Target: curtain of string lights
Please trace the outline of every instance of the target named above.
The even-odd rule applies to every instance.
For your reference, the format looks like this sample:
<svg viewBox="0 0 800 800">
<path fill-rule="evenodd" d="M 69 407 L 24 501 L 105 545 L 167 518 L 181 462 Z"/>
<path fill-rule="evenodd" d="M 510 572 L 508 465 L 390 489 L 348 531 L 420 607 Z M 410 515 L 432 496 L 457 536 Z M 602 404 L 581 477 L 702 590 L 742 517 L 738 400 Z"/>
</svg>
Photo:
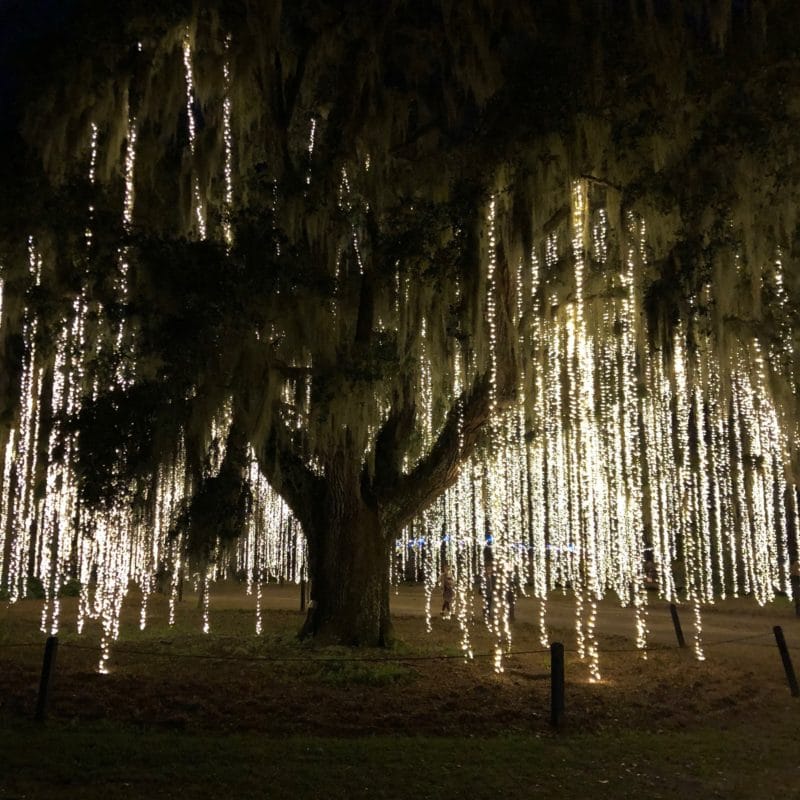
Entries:
<svg viewBox="0 0 800 800">
<path fill-rule="evenodd" d="M 735 269 L 771 287 L 780 334 L 769 348 L 741 333 L 724 341 L 700 313 L 679 321 L 672 331 L 669 353 L 652 345 L 643 308 L 649 249 L 648 220 L 628 212 L 622 235 L 611 241 L 607 208 L 588 180 L 576 178 L 571 185 L 570 219 L 562 231 L 547 233 L 514 268 L 512 316 L 526 360 L 519 381 L 519 402 L 510 409 L 493 404 L 489 447 L 463 464 L 456 483 L 401 533 L 388 566 L 394 580 L 423 580 L 430 626 L 431 599 L 445 563 L 454 571 L 456 589 L 453 607 L 465 656 L 471 657 L 470 629 L 485 622 L 496 641 L 496 667 L 511 644 L 509 604 L 518 592 L 538 599 L 541 643 L 548 644 L 547 599 L 556 590 L 574 594 L 577 647 L 598 679 L 597 602 L 609 593 L 630 608 L 638 648 L 648 648 L 646 562 L 656 571 L 659 597 L 688 604 L 693 611 L 695 652 L 703 658 L 701 607 L 725 596 L 752 595 L 762 604 L 789 587 L 789 534 L 797 525 L 796 490 L 787 473 L 794 426 L 773 393 L 773 370 L 792 371 L 794 353 L 781 250 L 760 266 L 738 257 Z M 21 376 L 18 412 L 0 436 L 0 575 L 10 603 L 24 597 L 32 578 L 44 588 L 41 630 L 56 634 L 62 622 L 58 590 L 69 580 L 79 581 L 78 630 L 93 619 L 103 626 L 101 672 L 107 669 L 111 643 L 118 636 L 122 604 L 134 585 L 141 594 L 141 627 L 147 624 L 149 600 L 158 585 L 170 595 L 170 623 L 174 622 L 180 580 L 192 578 L 202 594 L 205 632 L 213 621 L 213 581 L 230 573 L 243 574 L 255 608 L 254 630 L 260 634 L 262 585 L 270 580 L 299 581 L 306 577 L 306 547 L 301 527 L 263 475 L 251 450 L 248 477 L 254 494 L 244 535 L 231 553 L 200 568 L 185 561 L 183 541 L 169 534 L 193 485 L 181 447 L 152 477 L 145 512 L 121 503 L 98 511 L 81 503 L 76 468 L 78 436 L 62 423 L 103 390 L 93 366 L 101 354 L 115 362 L 114 385 L 122 389 L 136 384 L 136 362 L 122 355 L 136 351 L 136 332 L 124 319 L 110 318 L 84 285 L 62 318 L 54 348 L 41 352 L 41 320 L 27 302 L 21 317 Z M 236 198 L 231 66 L 226 58 L 223 71 L 221 197 L 213 228 L 197 173 L 190 184 L 195 236 L 218 236 L 230 248 L 233 243 L 232 211 Z M 498 199 L 492 198 L 485 211 L 484 297 L 492 393 L 496 379 Z M 432 401 L 436 364 L 426 349 L 432 321 L 423 312 L 414 322 L 419 331 L 417 423 L 424 450 L 432 446 L 441 425 Z M 128 111 L 123 160 L 122 228 L 129 231 L 136 218 L 137 118 Z M 192 42 L 188 29 L 181 45 L 190 162 L 198 148 Z M 208 476 L 219 472 L 232 416 L 230 403 L 223 403 L 207 426 Z M 393 298 L 378 323 L 383 330 L 398 331 L 408 313 L 409 281 L 398 272 Z M 48 278 L 47 252 L 33 236 L 28 237 L 28 297 Z M 451 397 L 457 397 L 474 376 L 474 352 L 456 347 L 451 366 Z M 284 400 L 295 407 L 298 427 L 312 402 L 309 378 L 286 380 Z M 129 251 L 120 244 L 114 269 L 114 288 L 123 307 L 129 288 Z M 86 148 L 87 179 L 94 185 L 103 131 L 93 122 Z M 546 280 L 555 266 L 566 262 L 570 268 L 568 300 Z M 351 203 L 349 175 L 342 171 L 339 206 Z M 85 245 L 92 248 L 94 207 L 86 207 Z M 5 285 L 0 279 L 0 332 L 12 325 L 3 305 Z M 710 282 L 694 301 L 706 306 L 715 300 Z M 315 146 L 315 121 L 311 119 L 308 144 L 309 166 Z M 487 613 L 475 615 L 475 592 L 482 594 Z M 359 231 L 353 226 L 353 247 L 359 253 Z"/>
</svg>

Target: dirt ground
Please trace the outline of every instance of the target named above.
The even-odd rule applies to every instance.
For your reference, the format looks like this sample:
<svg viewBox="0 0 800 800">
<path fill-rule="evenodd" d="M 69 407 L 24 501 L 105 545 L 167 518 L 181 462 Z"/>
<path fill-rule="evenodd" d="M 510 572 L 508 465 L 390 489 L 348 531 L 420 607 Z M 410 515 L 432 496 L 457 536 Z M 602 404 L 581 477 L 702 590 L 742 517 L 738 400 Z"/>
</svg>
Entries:
<svg viewBox="0 0 800 800">
<path fill-rule="evenodd" d="M 265 586 L 262 635 L 255 636 L 254 600 L 233 583 L 216 586 L 211 597 L 211 634 L 203 635 L 195 596 L 187 595 L 179 606 L 176 626 L 168 627 L 166 598 L 154 597 L 147 629 L 139 630 L 139 599 L 132 595 L 125 605 L 119 641 L 112 647 L 109 674 L 98 674 L 99 628 L 91 623 L 80 637 L 75 630 L 75 599 L 64 599 L 50 715 L 64 721 L 109 720 L 171 729 L 261 731 L 270 735 L 307 734 L 340 736 L 384 734 L 481 736 L 503 732 L 548 732 L 550 695 L 549 652 L 539 643 L 538 602 L 523 597 L 517 605 L 512 648 L 501 674 L 493 672 L 490 639 L 477 610 L 472 629 L 473 662 L 463 661 L 457 622 L 433 617 L 431 633 L 426 633 L 424 592 L 420 586 L 401 586 L 392 601 L 398 644 L 390 651 L 320 647 L 294 638 L 302 620 L 297 586 Z M 705 610 L 703 617 L 704 662 L 696 660 L 692 647 L 693 630 L 690 609 L 680 609 L 688 648 L 678 648 L 667 604 L 652 597 L 648 618 L 650 648 L 645 659 L 636 649 L 633 612 L 604 600 L 597 615 L 602 681 L 590 683 L 588 665 L 577 657 L 574 630 L 574 602 L 566 595 L 549 599 L 547 621 L 551 640 L 562 641 L 566 649 L 566 726 L 574 730 L 627 729 L 657 731 L 753 721 L 762 730 L 775 720 L 800 712 L 800 700 L 791 697 L 771 628 L 781 624 L 796 666 L 800 669 L 800 622 L 785 597 L 762 609 L 749 599 L 727 600 Z M 37 630 L 42 603 L 30 600 L 0 605 L 0 716 L 30 717 L 35 707 L 45 636 Z"/>
</svg>

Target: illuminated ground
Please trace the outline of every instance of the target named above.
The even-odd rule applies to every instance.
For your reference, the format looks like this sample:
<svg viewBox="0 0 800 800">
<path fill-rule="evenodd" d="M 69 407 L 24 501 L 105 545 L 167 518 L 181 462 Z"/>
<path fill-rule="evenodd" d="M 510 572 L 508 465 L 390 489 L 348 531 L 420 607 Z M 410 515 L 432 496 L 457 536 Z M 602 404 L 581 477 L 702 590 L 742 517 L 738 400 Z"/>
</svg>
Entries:
<svg viewBox="0 0 800 800">
<path fill-rule="evenodd" d="M 392 600 L 399 644 L 389 665 L 360 664 L 346 659 L 385 656 L 381 651 L 349 651 L 296 644 L 293 635 L 301 623 L 298 587 L 272 585 L 264 589 L 264 635 L 255 637 L 252 601 L 235 583 L 216 587 L 211 600 L 211 635 L 203 636 L 195 595 L 187 594 L 179 609 L 176 628 L 166 626 L 167 604 L 163 596 L 154 598 L 149 626 L 140 632 L 138 606 L 132 597 L 124 616 L 120 640 L 111 651 L 111 676 L 96 675 L 99 630 L 92 626 L 79 638 L 74 631 L 74 599 L 64 599 L 54 716 L 101 718 L 193 727 L 246 725 L 251 728 L 270 730 L 307 730 L 413 732 L 547 730 L 549 655 L 539 641 L 536 601 L 521 598 L 513 627 L 515 654 L 506 660 L 506 672 L 498 677 L 491 669 L 490 638 L 479 619 L 472 624 L 474 663 L 466 664 L 459 658 L 460 638 L 457 623 L 433 617 L 431 635 L 425 633 L 423 588 L 402 586 Z M 574 729 L 595 728 L 623 715 L 638 727 L 649 728 L 654 717 L 666 724 L 688 724 L 693 716 L 782 707 L 789 696 L 771 627 L 781 624 L 800 668 L 800 622 L 784 597 L 764 609 L 745 599 L 723 601 L 704 614 L 705 663 L 696 661 L 690 647 L 679 651 L 667 606 L 653 597 L 649 621 L 652 647 L 645 662 L 636 651 L 633 613 L 604 600 L 598 616 L 603 683 L 590 685 L 588 667 L 577 658 L 572 624 L 575 609 L 569 597 L 555 596 L 549 602 L 548 620 L 553 638 L 566 644 L 570 723 Z M 44 638 L 35 625 L 42 605 L 35 600 L 0 607 L 0 696 L 5 710 L 24 716 L 35 698 Z M 689 646 L 693 635 L 689 613 L 682 613 L 684 633 Z M 374 667 L 390 674 L 347 676 Z M 408 707 L 411 696 L 418 699 L 420 708 Z M 238 706 L 236 692 L 241 690 L 244 712 Z M 370 708 L 360 712 L 366 691 Z M 651 709 L 640 719 L 642 705 Z M 330 694 L 320 703 L 320 690 Z"/>
<path fill-rule="evenodd" d="M 384 659 L 386 653 L 297 645 L 293 635 L 301 620 L 298 588 L 270 586 L 264 593 L 264 635 L 255 637 L 251 600 L 228 584 L 211 595 L 211 634 L 203 637 L 195 597 L 186 595 L 173 630 L 166 625 L 166 600 L 157 599 L 150 627 L 139 632 L 136 604 L 126 609 L 120 640 L 111 653 L 111 675 L 97 675 L 98 630 L 76 637 L 73 628 L 74 600 L 66 599 L 51 717 L 44 733 L 28 723 L 35 701 L 44 637 L 35 628 L 41 605 L 35 601 L 0 606 L 0 742 L 8 768 L 0 776 L 0 797 L 212 797 L 211 783 L 224 780 L 242 797 L 321 796 L 302 786 L 309 769 L 322 780 L 340 781 L 327 796 L 434 797 L 437 785 L 480 798 L 492 795 L 473 783 L 480 773 L 511 797 L 531 797 L 524 783 L 502 783 L 517 775 L 558 797 L 568 784 L 595 797 L 628 797 L 628 791 L 646 791 L 648 797 L 791 797 L 800 775 L 796 750 L 796 723 L 800 702 L 789 695 L 771 626 L 782 624 L 796 663 L 800 667 L 800 622 L 784 597 L 764 609 L 745 599 L 721 603 L 705 615 L 706 662 L 678 649 L 666 606 L 654 604 L 650 617 L 653 647 L 646 662 L 635 651 L 632 613 L 602 603 L 599 616 L 602 683 L 590 684 L 588 668 L 578 661 L 569 627 L 573 611 L 569 598 L 551 600 L 550 620 L 567 649 L 567 726 L 555 740 L 548 724 L 548 657 L 539 644 L 534 601 L 521 599 L 514 628 L 515 654 L 499 677 L 492 672 L 488 637 L 475 622 L 474 663 L 461 662 L 456 624 L 433 618 L 433 633 L 425 635 L 423 590 L 404 586 L 393 600 L 399 644 L 389 662 L 351 659 Z M 189 781 L 191 791 L 172 795 L 174 780 Z M 423 784 L 415 771 L 421 757 L 431 778 Z M 89 779 L 71 770 L 74 762 L 88 763 Z M 266 796 L 255 789 L 266 781 L 279 788 Z M 397 753 L 397 736 L 412 738 Z M 225 753 L 226 766 L 214 765 L 217 753 Z M 684 633 L 692 639 L 688 613 Z"/>
</svg>

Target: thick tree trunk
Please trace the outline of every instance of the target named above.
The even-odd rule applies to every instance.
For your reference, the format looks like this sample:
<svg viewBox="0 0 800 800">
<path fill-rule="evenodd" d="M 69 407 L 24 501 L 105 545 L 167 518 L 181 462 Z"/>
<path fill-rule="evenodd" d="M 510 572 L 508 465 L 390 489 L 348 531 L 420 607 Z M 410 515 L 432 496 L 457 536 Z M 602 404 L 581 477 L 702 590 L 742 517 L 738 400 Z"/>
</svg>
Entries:
<svg viewBox="0 0 800 800">
<path fill-rule="evenodd" d="M 311 582 L 310 604 L 301 635 L 346 645 L 387 646 L 393 640 L 389 608 L 389 558 L 393 538 L 383 527 L 377 508 L 363 499 L 358 479 L 353 475 L 344 481 L 336 471 L 325 483 L 323 495 L 313 516 L 312 530 L 306 532 L 309 539 L 309 570 Z"/>
<path fill-rule="evenodd" d="M 321 475 L 310 469 L 295 448 L 289 430 L 274 424 L 266 443 L 258 451 L 262 468 L 275 484 L 303 527 L 307 540 L 311 587 L 309 612 L 299 635 L 347 645 L 385 646 L 391 643 L 392 631 L 389 607 L 390 587 L 390 557 L 398 531 L 456 481 L 460 465 L 473 452 L 492 408 L 488 376 L 481 377 L 456 400 L 437 439 L 427 456 L 408 474 L 402 470 L 402 458 L 414 423 L 414 404 L 398 400 L 396 409 L 376 437 L 374 473 L 370 473 L 363 463 L 363 456 L 347 438 L 331 456 Z M 498 380 L 497 403 L 508 403 L 514 392 L 504 390 L 513 383 L 506 379 L 506 370 Z"/>
<path fill-rule="evenodd" d="M 460 464 L 473 450 L 489 414 L 490 398 L 487 379 L 480 379 L 456 401 L 433 449 L 409 475 L 402 471 L 402 455 L 409 430 L 413 429 L 414 406 L 402 405 L 384 425 L 376 440 L 375 470 L 372 476 L 363 464 L 362 454 L 352 452 L 348 441 L 325 464 L 324 475 L 314 474 L 292 449 L 290 437 L 275 429 L 261 452 L 261 464 L 266 474 L 275 476 L 275 482 L 301 524 L 307 538 L 311 602 L 300 635 L 347 645 L 386 646 L 392 642 L 392 630 L 389 607 L 390 587 L 390 557 L 398 531 L 456 481 Z"/>
</svg>

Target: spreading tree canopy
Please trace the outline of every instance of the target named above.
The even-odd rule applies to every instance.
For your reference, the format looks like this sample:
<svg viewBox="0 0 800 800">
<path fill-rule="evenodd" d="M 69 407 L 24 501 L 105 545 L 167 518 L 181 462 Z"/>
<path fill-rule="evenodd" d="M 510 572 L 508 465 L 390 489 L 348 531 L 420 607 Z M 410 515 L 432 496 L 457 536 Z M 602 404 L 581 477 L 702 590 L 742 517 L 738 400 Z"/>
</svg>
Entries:
<svg viewBox="0 0 800 800">
<path fill-rule="evenodd" d="M 1 578 L 14 598 L 34 574 L 51 596 L 71 574 L 84 584 L 82 610 L 112 624 L 130 579 L 151 591 L 154 576 L 196 572 L 203 583 L 231 562 L 263 579 L 276 529 L 284 565 L 310 574 L 312 601 L 304 632 L 351 643 L 384 643 L 390 639 L 389 584 L 411 545 L 424 533 L 429 582 L 444 557 L 458 570 L 463 603 L 466 581 L 476 574 L 496 597 L 490 621 L 502 637 L 506 589 L 528 581 L 543 600 L 553 585 L 571 583 L 587 605 L 609 588 L 640 609 L 643 560 L 657 563 L 662 592 L 676 594 L 672 561 L 683 563 L 686 592 L 697 603 L 725 590 L 770 597 L 794 554 L 795 319 L 800 287 L 798 223 L 800 90 L 800 7 L 791 0 L 619 0 L 521 3 L 516 0 L 171 3 L 74 1 L 55 32 L 43 30 L 12 53 L 16 77 L 4 91 L 15 110 L 6 126 L 0 240 L 0 334 Z"/>
</svg>

